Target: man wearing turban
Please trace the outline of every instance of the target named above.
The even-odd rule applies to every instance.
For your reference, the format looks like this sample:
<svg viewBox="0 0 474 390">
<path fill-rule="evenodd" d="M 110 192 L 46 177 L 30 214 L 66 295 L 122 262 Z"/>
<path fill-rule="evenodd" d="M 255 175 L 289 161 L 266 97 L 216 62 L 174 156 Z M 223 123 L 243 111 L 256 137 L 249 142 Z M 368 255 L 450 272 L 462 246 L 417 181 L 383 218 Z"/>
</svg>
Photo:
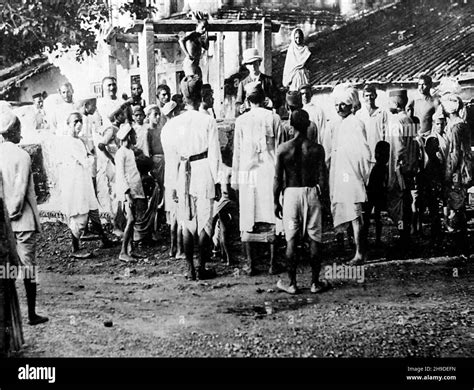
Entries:
<svg viewBox="0 0 474 390">
<path fill-rule="evenodd" d="M 370 165 L 371 153 L 367 142 L 365 124 L 352 113 L 353 109 L 360 104 L 357 90 L 349 85 L 337 85 L 332 93 L 337 113 L 340 117 L 332 123 L 331 145 L 328 151 L 331 155 L 329 161 L 331 206 L 334 226 L 338 232 L 344 230 L 350 222 L 353 228 L 356 247 L 356 253 L 351 262 L 357 264 L 363 261 L 365 255 L 362 250 L 361 239 L 361 233 L 363 222 L 362 215 L 363 203 L 367 201 L 366 188 L 370 172 Z"/>
</svg>

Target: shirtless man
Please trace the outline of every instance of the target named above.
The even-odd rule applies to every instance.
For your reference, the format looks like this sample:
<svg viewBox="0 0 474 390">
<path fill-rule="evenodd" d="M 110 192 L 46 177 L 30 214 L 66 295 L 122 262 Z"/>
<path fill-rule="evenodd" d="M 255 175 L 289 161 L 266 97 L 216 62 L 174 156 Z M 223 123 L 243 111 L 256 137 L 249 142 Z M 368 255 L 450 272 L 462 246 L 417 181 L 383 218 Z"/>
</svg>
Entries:
<svg viewBox="0 0 474 390">
<path fill-rule="evenodd" d="M 196 75 L 202 78 L 202 72 L 199 64 L 202 52 L 202 49 L 207 50 L 209 49 L 209 39 L 207 30 L 208 24 L 207 19 L 199 18 L 196 25 L 196 29 L 179 40 L 180 45 L 186 57 L 183 61 L 183 69 L 185 76 L 190 75 Z"/>
<path fill-rule="evenodd" d="M 307 129 L 310 124 L 308 112 L 299 109 L 292 112 L 291 117 L 291 124 L 295 130 L 295 137 L 279 146 L 277 153 L 277 158 L 274 185 L 274 200 L 275 216 L 283 221 L 283 226 L 287 243 L 286 255 L 289 267 L 288 271 L 290 283 L 287 287 L 280 279 L 277 284 L 278 288 L 293 295 L 298 292 L 296 280 L 296 249 L 299 240 L 308 236 L 310 240 L 310 260 L 312 271 L 311 293 L 323 292 L 328 286 L 328 282 L 318 279 L 321 267 L 321 245 L 322 237 L 321 204 L 320 197 L 327 193 L 327 176 L 325 162 L 325 152 L 321 145 L 312 142 L 306 137 Z M 283 190 L 283 209 L 280 203 L 280 195 Z"/>
</svg>

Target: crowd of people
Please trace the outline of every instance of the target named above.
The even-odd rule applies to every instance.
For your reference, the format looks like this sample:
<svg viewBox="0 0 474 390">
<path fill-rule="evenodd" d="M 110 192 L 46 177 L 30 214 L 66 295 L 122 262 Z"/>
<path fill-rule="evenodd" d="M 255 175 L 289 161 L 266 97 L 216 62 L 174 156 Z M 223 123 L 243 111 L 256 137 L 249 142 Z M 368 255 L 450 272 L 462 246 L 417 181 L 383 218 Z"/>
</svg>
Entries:
<svg viewBox="0 0 474 390">
<path fill-rule="evenodd" d="M 368 232 L 372 216 L 375 221 L 375 245 L 380 244 L 382 237 L 381 212 L 386 211 L 399 232 L 398 249 L 408 248 L 411 236 L 421 231 L 423 221 L 429 218 L 432 243 L 438 244 L 443 233 L 450 232 L 463 255 L 469 256 L 466 214 L 467 189 L 472 181 L 470 129 L 461 116 L 463 101 L 452 92 L 432 94 L 433 84 L 428 74 L 420 76 L 418 86 L 419 97 L 409 102 L 406 89 L 388 91 L 388 107 L 376 106 L 377 88 L 367 83 L 360 92 L 350 84 L 337 84 L 332 93 L 335 112 L 325 112 L 312 98 L 313 90 L 307 83 L 307 73 L 300 65 L 308 60 L 308 52 L 299 46 L 303 38 L 296 31 L 292 54 L 295 58 L 285 66 L 285 97 L 281 96 L 272 77 L 260 71 L 262 59 L 257 49 L 247 49 L 242 58 L 250 74 L 238 86 L 233 154 L 221 150 L 211 85 L 203 84 L 198 61 L 191 61 L 187 73 L 180 83 L 181 94 L 172 95 L 168 85 L 159 85 L 156 90 L 157 104 L 147 104 L 142 97 L 143 88 L 137 81 L 131 85 L 131 98 L 117 96 L 117 79 L 105 77 L 102 83 L 103 98 L 86 97 L 76 101 L 71 83 L 62 84 L 58 90 L 61 101 L 45 110 L 40 93 L 34 96 L 34 130 L 48 135 L 46 148 L 55 148 L 50 178 L 59 190 L 60 207 L 71 234 L 71 250 L 75 257 L 89 257 L 90 253 L 81 250 L 80 243 L 92 232 L 98 235 L 104 248 L 115 244 L 105 233 L 99 217 L 99 210 L 112 214 L 114 232 L 121 240 L 120 260 L 128 262 L 137 256 L 135 242 L 156 242 L 161 222 L 166 218 L 170 233 L 170 256 L 187 259 L 189 280 L 213 278 L 216 272 L 206 267 L 214 247 L 220 246 L 229 265 L 233 258 L 225 244 L 229 226 L 228 206 L 234 200 L 238 203 L 240 235 L 246 259 L 245 268 L 249 275 L 255 274 L 254 243 L 268 243 L 270 248 L 270 273 L 276 273 L 275 244 L 279 235 L 285 238 L 289 283 L 279 281 L 277 287 L 291 294 L 297 293 L 296 266 L 302 240 L 308 239 L 312 277 L 311 292 L 324 292 L 329 284 L 320 277 L 322 246 L 323 218 L 329 218 L 341 244 L 346 233 L 353 241 L 356 253 L 347 264 L 360 265 L 366 261 L 369 248 Z M 31 162 L 27 154 L 15 145 L 21 140 L 22 123 L 11 109 L 3 104 L 1 111 L 0 171 L 3 177 L 5 195 L 20 258 L 25 266 L 34 266 L 35 236 L 40 227 L 31 175 Z M 26 282 L 31 324 L 43 322 L 45 318 L 37 315 L 34 308 L 35 286 L 33 277 Z M 193 260 L 195 243 L 199 248 L 198 263 Z M 182 44 L 201 39 L 202 31 Z"/>
</svg>

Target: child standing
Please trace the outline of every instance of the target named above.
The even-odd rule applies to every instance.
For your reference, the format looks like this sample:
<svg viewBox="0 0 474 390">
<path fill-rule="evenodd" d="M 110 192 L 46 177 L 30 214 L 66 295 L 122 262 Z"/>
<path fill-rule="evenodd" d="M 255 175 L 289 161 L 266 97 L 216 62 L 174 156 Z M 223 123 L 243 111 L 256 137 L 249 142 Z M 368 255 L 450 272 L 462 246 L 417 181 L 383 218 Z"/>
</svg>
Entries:
<svg viewBox="0 0 474 390">
<path fill-rule="evenodd" d="M 132 127 L 136 133 L 136 138 L 137 142 L 136 143 L 135 148 L 141 150 L 145 156 L 150 157 L 150 150 L 148 140 L 148 126 L 144 124 L 145 114 L 143 108 L 140 106 L 133 106 L 133 123 Z"/>
<path fill-rule="evenodd" d="M 126 218 L 126 226 L 124 232 L 119 260 L 127 262 L 132 260 L 131 245 L 136 217 L 135 212 L 137 203 L 145 199 L 141 178 L 136 163 L 134 153 L 131 148 L 136 142 L 136 136 L 135 132 L 129 124 L 123 124 L 117 134 L 117 138 L 121 141 L 121 146 L 115 155 L 116 173 L 116 193 L 119 206 L 123 211 Z"/>
<path fill-rule="evenodd" d="M 388 177 L 388 168 L 387 164 L 389 159 L 390 151 L 390 145 L 384 141 L 380 141 L 376 144 L 375 151 L 375 157 L 376 163 L 371 171 L 367 188 L 367 193 L 368 201 L 366 205 L 366 209 L 364 215 L 365 220 L 364 223 L 365 237 L 367 239 L 372 211 L 374 211 L 374 216 L 376 228 L 376 244 L 378 247 L 381 243 L 382 222 L 381 224 L 381 211 L 386 209 Z"/>
</svg>

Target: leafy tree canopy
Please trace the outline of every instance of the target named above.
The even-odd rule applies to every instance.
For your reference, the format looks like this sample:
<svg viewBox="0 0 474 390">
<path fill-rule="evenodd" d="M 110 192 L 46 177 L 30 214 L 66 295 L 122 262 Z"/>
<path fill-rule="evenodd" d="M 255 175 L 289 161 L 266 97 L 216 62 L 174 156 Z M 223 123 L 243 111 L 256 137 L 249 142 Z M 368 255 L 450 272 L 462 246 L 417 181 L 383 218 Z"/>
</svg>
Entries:
<svg viewBox="0 0 474 390">
<path fill-rule="evenodd" d="M 110 11 L 105 0 L 0 0 L 0 57 L 5 65 L 23 61 L 28 58 L 43 53 L 44 49 L 51 52 L 57 50 L 67 50 L 74 46 L 76 50 L 76 58 L 80 61 L 84 55 L 94 54 L 97 47 L 97 35 L 110 16 Z M 120 7 L 119 12 L 129 12 L 137 18 L 142 18 L 148 14 L 150 7 L 145 7 L 144 2 L 136 0 Z"/>
</svg>

